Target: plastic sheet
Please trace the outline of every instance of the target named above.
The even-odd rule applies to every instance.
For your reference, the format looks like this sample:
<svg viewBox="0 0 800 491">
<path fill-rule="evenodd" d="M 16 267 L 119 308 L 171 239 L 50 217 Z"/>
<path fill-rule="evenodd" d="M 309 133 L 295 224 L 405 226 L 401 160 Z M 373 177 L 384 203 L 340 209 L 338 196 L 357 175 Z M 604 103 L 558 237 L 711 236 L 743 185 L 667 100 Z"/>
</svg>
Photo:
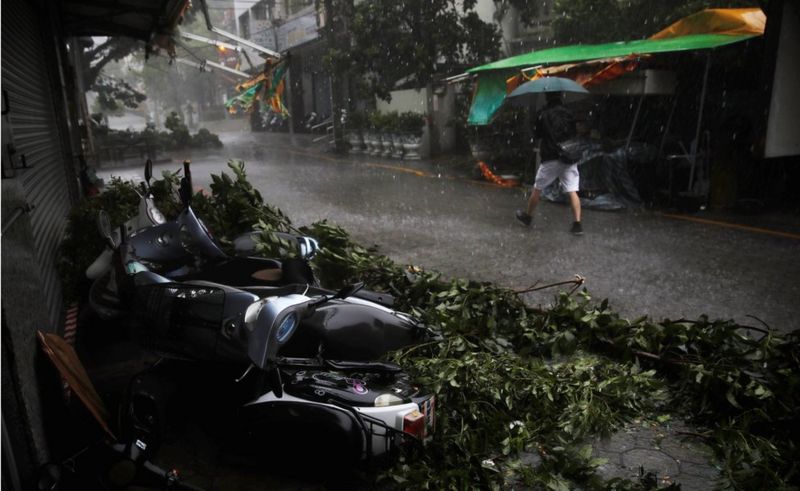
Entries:
<svg viewBox="0 0 800 491">
<path fill-rule="evenodd" d="M 581 205 L 585 208 L 609 211 L 620 210 L 641 205 L 642 201 L 637 185 L 627 169 L 633 161 L 640 165 L 655 165 L 656 149 L 650 145 L 637 143 L 631 145 L 626 154 L 624 146 L 606 152 L 597 143 L 587 142 L 583 158 L 579 161 Z M 568 202 L 568 196 L 561 190 L 560 182 L 556 181 L 543 190 L 542 197 L 551 202 Z"/>
</svg>

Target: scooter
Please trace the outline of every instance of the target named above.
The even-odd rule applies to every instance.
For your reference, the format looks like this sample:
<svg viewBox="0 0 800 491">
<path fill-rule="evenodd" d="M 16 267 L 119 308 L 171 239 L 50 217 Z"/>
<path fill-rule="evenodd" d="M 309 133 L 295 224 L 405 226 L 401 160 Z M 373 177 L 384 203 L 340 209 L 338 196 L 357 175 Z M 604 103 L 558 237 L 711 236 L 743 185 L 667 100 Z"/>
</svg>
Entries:
<svg viewBox="0 0 800 491">
<path fill-rule="evenodd" d="M 244 429 L 243 438 L 255 443 L 291 428 L 300 433 L 306 426 L 322 427 L 331 447 L 344 446 L 345 454 L 353 461 L 382 455 L 404 440 L 424 441 L 434 429 L 435 398 L 415 386 L 396 364 L 373 361 L 387 352 L 433 339 L 432 332 L 408 316 L 354 296 L 364 287 L 357 283 L 332 294 L 306 284 L 236 287 L 199 279 L 178 281 L 156 274 L 138 260 L 130 243 L 115 244 L 107 217 L 101 214 L 100 228 L 115 253 L 116 269 L 124 280 L 119 282 L 121 296 L 140 320 L 139 336 L 145 346 L 173 359 L 223 366 L 249 366 L 236 381 L 251 380 L 251 397 L 242 404 L 236 417 Z M 190 187 L 185 176 L 180 186 L 185 208 L 179 219 L 182 242 L 200 255 L 219 255 L 213 240 L 189 207 Z M 132 408 L 130 421 L 149 421 L 154 418 L 142 417 Z M 135 393 L 128 395 L 131 400 L 148 396 Z M 156 402 L 138 407 L 159 406 Z"/>
<path fill-rule="evenodd" d="M 306 260 L 317 251 L 316 240 L 304 237 L 295 237 L 299 250 L 307 253 L 302 257 L 279 261 L 261 257 L 230 257 L 223 252 L 191 207 L 191 170 L 186 162 L 179 192 L 184 209 L 175 221 L 144 229 L 130 236 L 121 245 L 108 230 L 110 226 L 107 214 L 101 213 L 98 226 L 110 247 L 125 256 L 117 261 L 118 267 L 108 274 L 113 279 L 104 284 L 114 284 L 113 305 L 105 304 L 99 294 L 89 296 L 96 311 L 114 309 L 117 315 L 126 315 L 133 308 L 140 312 L 147 310 L 131 304 L 136 286 L 130 279 L 155 275 L 159 280 L 177 284 L 213 284 L 260 298 L 298 295 L 326 299 L 315 303 L 314 313 L 303 318 L 303 333 L 286 349 L 289 356 L 312 356 L 323 350 L 327 357 L 354 360 L 373 360 L 392 350 L 436 337 L 429 329 L 411 316 L 391 309 L 394 299 L 386 294 L 364 291 L 362 285 L 343 296 L 319 287 Z M 99 288 L 92 287 L 92 293 L 104 291 L 102 281 Z M 154 316 L 152 323 L 160 322 L 159 316 Z"/>
<path fill-rule="evenodd" d="M 37 478 L 37 489 L 60 490 L 64 491 L 81 490 L 161 489 L 168 490 L 203 491 L 197 487 L 184 481 L 177 469 L 163 469 L 151 461 L 158 446 L 151 437 L 153 432 L 139 431 L 129 426 L 129 431 L 114 426 L 105 405 L 95 389 L 73 347 L 58 335 L 39 331 L 37 335 L 42 349 L 60 375 L 59 386 L 64 383 L 98 425 L 99 432 L 90 427 L 82 427 L 80 422 L 76 422 L 81 429 L 72 432 L 75 438 L 70 439 L 69 445 L 73 445 L 71 455 L 59 461 L 45 464 L 40 468 Z"/>
<path fill-rule="evenodd" d="M 139 198 L 139 203 L 136 214 L 124 224 L 125 233 L 130 234 L 143 229 L 163 224 L 167 221 L 164 216 L 155 204 L 154 199 L 150 185 L 150 181 L 152 177 L 152 161 L 148 158 L 145 164 L 144 174 L 145 180 L 140 184 L 141 192 L 137 191 Z M 107 247 L 104 250 L 86 270 L 86 277 L 91 280 L 96 280 L 109 270 L 111 262 L 112 250 Z"/>
<path fill-rule="evenodd" d="M 166 221 L 153 202 L 149 184 L 152 173 L 152 163 L 148 160 L 145 169 L 145 179 L 140 196 L 139 212 L 121 228 L 121 233 L 127 235 L 133 255 L 150 270 L 177 280 L 200 279 L 235 285 L 282 285 L 294 283 L 317 284 L 307 261 L 314 257 L 319 247 L 317 241 L 309 237 L 281 232 L 273 232 L 297 257 L 281 261 L 254 257 L 259 232 L 246 232 L 234 238 L 234 256 L 227 255 L 213 239 L 205 226 L 188 206 L 177 220 Z M 107 247 L 86 271 L 87 278 L 94 280 L 89 295 L 89 305 L 102 319 L 107 320 L 124 315 L 124 309 L 120 309 L 115 273 L 111 269 L 112 248 Z M 187 160 L 184 164 L 184 179 L 188 182 L 187 200 L 191 199 L 191 177 L 190 164 Z M 183 240 L 190 235 L 188 229 L 209 239 L 196 246 L 194 242 Z M 115 230 L 117 242 L 120 238 L 120 232 Z"/>
</svg>

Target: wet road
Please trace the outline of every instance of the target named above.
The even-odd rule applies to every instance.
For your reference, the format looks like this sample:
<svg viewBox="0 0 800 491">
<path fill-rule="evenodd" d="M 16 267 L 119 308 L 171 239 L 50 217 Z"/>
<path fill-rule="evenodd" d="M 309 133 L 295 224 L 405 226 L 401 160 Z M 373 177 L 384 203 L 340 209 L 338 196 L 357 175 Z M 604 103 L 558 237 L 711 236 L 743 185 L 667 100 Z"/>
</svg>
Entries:
<svg viewBox="0 0 800 491">
<path fill-rule="evenodd" d="M 323 219 L 342 225 L 362 244 L 377 244 L 381 251 L 400 263 L 438 270 L 448 277 L 462 277 L 491 282 L 514 289 L 562 281 L 580 274 L 594 299 L 608 298 L 613 308 L 630 318 L 646 315 L 656 318 L 695 318 L 704 313 L 713 318 L 733 318 L 742 324 L 761 325 L 751 315 L 782 331 L 800 328 L 800 235 L 781 236 L 676 219 L 652 211 L 602 212 L 584 210 L 584 237 L 574 237 L 568 233 L 571 217 L 569 207 L 543 202 L 538 209 L 533 229 L 524 228 L 512 218 L 515 209 L 524 205 L 525 195 L 521 189 L 507 189 L 468 179 L 465 166 L 441 168 L 425 162 L 412 163 L 362 156 L 348 158 L 326 154 L 306 137 L 298 135 L 295 147 L 284 134 L 221 134 L 226 147 L 216 152 L 192 155 L 195 184 L 206 185 L 210 174 L 224 170 L 227 157 L 245 159 L 249 178 L 268 201 L 284 210 L 297 226 Z M 529 303 L 545 305 L 551 301 L 556 291 L 547 290 L 527 296 Z M 142 171 L 128 168 L 110 172 L 129 177 Z M 177 169 L 179 161 L 155 167 Z"/>
</svg>

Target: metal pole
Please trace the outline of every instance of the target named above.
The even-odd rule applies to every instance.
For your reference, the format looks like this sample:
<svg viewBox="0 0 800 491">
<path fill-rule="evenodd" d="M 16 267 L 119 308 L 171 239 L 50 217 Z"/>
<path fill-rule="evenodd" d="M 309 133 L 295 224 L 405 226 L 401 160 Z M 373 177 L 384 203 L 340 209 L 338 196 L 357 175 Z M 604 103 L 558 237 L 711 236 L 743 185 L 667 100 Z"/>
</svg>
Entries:
<svg viewBox="0 0 800 491">
<path fill-rule="evenodd" d="M 626 142 L 624 156 L 627 163 L 628 150 L 630 146 L 635 129 L 637 125 L 643 101 L 645 97 L 644 84 L 643 82 L 642 90 L 637 106 L 632 124 L 626 139 Z"/>
<path fill-rule="evenodd" d="M 75 76 L 75 98 L 80 116 L 84 123 L 85 133 L 89 160 L 96 166 L 100 163 L 96 151 L 93 134 L 91 117 L 86 100 L 86 90 L 83 73 L 83 50 L 77 37 L 70 38 L 70 45 Z"/>
<path fill-rule="evenodd" d="M 689 181 L 687 192 L 691 192 L 694 183 L 694 179 L 697 157 L 697 152 L 699 145 L 699 139 L 701 130 L 702 118 L 707 89 L 707 84 L 708 80 L 711 56 L 711 52 L 707 52 L 702 86 L 700 98 L 695 137 L 691 145 L 690 154 L 689 158 L 691 163 Z"/>
<path fill-rule="evenodd" d="M 284 94 L 289 110 L 288 119 L 288 123 L 291 146 L 297 146 L 294 127 L 292 100 L 291 77 L 291 57 L 287 54 L 286 59 L 287 67 L 284 80 L 285 88 Z"/>
</svg>

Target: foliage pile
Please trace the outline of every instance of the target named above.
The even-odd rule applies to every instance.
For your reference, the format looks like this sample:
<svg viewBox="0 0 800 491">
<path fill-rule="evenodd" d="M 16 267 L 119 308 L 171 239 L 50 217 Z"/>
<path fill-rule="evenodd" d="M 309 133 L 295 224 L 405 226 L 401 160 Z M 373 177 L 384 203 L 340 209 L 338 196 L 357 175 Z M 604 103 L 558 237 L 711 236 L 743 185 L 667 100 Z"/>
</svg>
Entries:
<svg viewBox="0 0 800 491">
<path fill-rule="evenodd" d="M 675 414 L 707 429 L 697 435 L 713 448 L 722 463 L 722 485 L 749 488 L 777 488 L 798 484 L 798 408 L 800 404 L 800 331 L 783 337 L 767 330 L 707 319 L 654 322 L 644 317 L 630 322 L 612 311 L 605 300 L 596 306 L 585 291 L 578 300 L 562 294 L 551 308 L 540 312 L 526 306 L 513 292 L 487 284 L 456 279 L 446 283 L 435 273 L 403 269 L 384 256 L 351 241 L 344 230 L 323 222 L 304 230 L 318 239 L 323 249 L 314 263 L 324 284 L 335 286 L 361 279 L 371 287 L 398 295 L 399 308 L 411 311 L 445 334 L 443 342 L 395 355 L 400 362 L 438 394 L 441 419 L 434 446 L 415 456 L 413 465 L 404 459 L 386 475 L 401 484 L 409 480 L 436 488 L 500 485 L 510 479 L 522 479 L 530 486 L 622 486 L 622 482 L 597 483 L 582 444 L 589 436 L 606 434 L 633 416 Z M 534 471 L 521 466 L 514 453 L 522 449 L 540 454 L 544 464 Z M 555 452 L 563 468 L 556 474 L 550 464 Z M 746 329 L 764 334 L 759 340 L 746 335 Z"/>
<path fill-rule="evenodd" d="M 276 257 L 293 248 L 286 242 L 271 233 L 295 231 L 290 220 L 281 210 L 266 203 L 258 190 L 253 187 L 246 178 L 244 162 L 239 160 L 230 160 L 228 166 L 234 174 L 232 179 L 228 174 L 212 175 L 211 194 L 197 193 L 192 201 L 192 205 L 217 240 L 226 248 L 230 249 L 232 244 L 231 240 L 238 235 L 255 229 L 260 232 L 260 239 L 257 244 L 257 252 L 267 257 Z"/>
<path fill-rule="evenodd" d="M 112 178 L 106 186 L 105 191 L 73 208 L 68 215 L 65 236 L 59 247 L 59 252 L 56 266 L 61 280 L 62 289 L 67 300 L 75 300 L 79 297 L 80 287 L 85 277 L 85 270 L 105 248 L 105 243 L 98 230 L 97 219 L 100 210 L 107 210 L 113 228 L 123 224 L 136 213 L 139 197 L 136 185 L 129 181 L 123 181 L 118 178 Z"/>
<path fill-rule="evenodd" d="M 123 130 L 114 130 L 102 123 L 103 114 L 95 114 L 91 117 L 95 123 L 93 134 L 99 147 L 131 147 L 139 145 L 146 145 L 158 150 L 180 150 L 188 148 L 221 148 L 223 144 L 217 135 L 204 128 L 199 129 L 193 136 L 186 125 L 179 116 L 177 112 L 172 112 L 165 120 L 165 126 L 168 131 L 158 132 L 154 125 L 149 123 L 143 131 Z"/>
<path fill-rule="evenodd" d="M 344 229 L 323 221 L 299 230 L 318 239 L 322 248 L 312 263 L 323 285 L 333 289 L 355 281 L 365 281 L 370 289 L 395 294 L 398 308 L 413 313 L 444 335 L 442 340 L 396 352 L 391 356 L 437 396 L 437 429 L 428 447 L 406 449 L 380 477 L 384 486 L 442 489 L 509 487 L 519 484 L 544 489 L 653 489 L 657 483 L 652 479 L 635 482 L 614 479 L 604 482 L 594 470 L 603 462 L 593 458 L 587 440 L 617 431 L 625 421 L 643 417 L 666 421 L 673 415 L 688 419 L 702 429 L 695 435 L 714 449 L 721 464 L 721 486 L 751 489 L 775 489 L 800 486 L 797 470 L 800 397 L 800 330 L 783 337 L 763 328 L 747 328 L 761 337 L 747 337 L 745 327 L 730 321 L 714 321 L 707 319 L 654 322 L 645 317 L 630 322 L 612 311 L 605 300 L 596 305 L 585 291 L 577 298 L 561 293 L 550 308 L 541 311 L 527 306 L 514 292 L 486 283 L 457 279 L 445 281 L 436 273 L 398 265 L 375 250 L 354 243 Z M 273 255 L 278 251 L 269 231 L 295 231 L 286 215 L 266 203 L 247 181 L 242 162 L 230 162 L 234 177 L 214 175 L 210 196 L 196 195 L 197 212 L 223 240 L 256 224 L 263 230 L 259 244 L 264 255 Z"/>
</svg>

